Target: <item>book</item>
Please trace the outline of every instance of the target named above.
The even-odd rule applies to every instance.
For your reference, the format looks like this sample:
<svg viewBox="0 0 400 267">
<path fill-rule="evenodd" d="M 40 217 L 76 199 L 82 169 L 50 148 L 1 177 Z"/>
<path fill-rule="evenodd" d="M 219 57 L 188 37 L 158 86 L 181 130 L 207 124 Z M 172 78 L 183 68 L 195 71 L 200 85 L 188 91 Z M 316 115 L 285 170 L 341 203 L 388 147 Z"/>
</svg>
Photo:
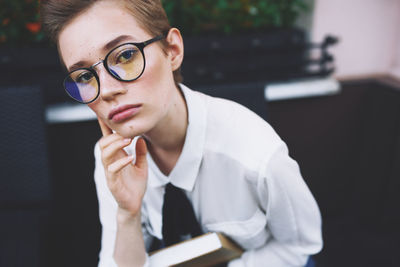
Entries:
<svg viewBox="0 0 400 267">
<path fill-rule="evenodd" d="M 150 254 L 149 259 L 152 266 L 176 266 L 183 267 L 212 266 L 232 260 L 241 256 L 243 249 L 223 234 L 219 233 L 211 232 L 173 245 L 156 251 Z"/>
</svg>

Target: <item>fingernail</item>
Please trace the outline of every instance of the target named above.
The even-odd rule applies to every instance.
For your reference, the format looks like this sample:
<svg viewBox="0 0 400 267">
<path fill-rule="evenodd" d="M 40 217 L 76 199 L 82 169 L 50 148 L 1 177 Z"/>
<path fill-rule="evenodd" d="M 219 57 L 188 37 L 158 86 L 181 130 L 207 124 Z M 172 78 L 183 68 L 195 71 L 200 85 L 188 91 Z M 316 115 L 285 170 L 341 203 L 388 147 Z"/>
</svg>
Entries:
<svg viewBox="0 0 400 267">
<path fill-rule="evenodd" d="M 131 139 L 127 138 L 128 139 L 124 139 L 123 142 L 126 143 L 132 142 L 131 141 Z"/>
</svg>

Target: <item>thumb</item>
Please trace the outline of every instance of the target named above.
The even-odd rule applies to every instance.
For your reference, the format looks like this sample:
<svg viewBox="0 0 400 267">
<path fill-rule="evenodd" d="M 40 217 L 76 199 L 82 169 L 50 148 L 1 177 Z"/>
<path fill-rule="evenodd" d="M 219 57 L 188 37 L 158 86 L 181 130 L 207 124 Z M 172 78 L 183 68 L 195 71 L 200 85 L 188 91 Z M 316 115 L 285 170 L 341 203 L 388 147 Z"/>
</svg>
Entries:
<svg viewBox="0 0 400 267">
<path fill-rule="evenodd" d="M 147 148 L 145 140 L 143 138 L 139 138 L 136 144 L 136 149 L 135 147 L 136 153 L 136 160 L 135 164 L 137 168 L 142 169 L 147 169 L 147 160 L 146 156 L 147 152 Z"/>
</svg>

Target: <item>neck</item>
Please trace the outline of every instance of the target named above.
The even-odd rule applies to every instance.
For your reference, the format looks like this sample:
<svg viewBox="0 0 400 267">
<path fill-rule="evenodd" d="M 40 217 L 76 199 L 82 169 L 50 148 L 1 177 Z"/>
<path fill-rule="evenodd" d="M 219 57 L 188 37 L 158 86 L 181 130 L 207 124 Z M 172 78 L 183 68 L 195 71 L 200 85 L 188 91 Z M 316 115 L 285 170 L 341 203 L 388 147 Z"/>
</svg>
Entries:
<svg viewBox="0 0 400 267">
<path fill-rule="evenodd" d="M 147 141 L 149 152 L 161 171 L 166 175 L 170 173 L 175 165 L 182 151 L 185 140 L 188 123 L 188 115 L 186 103 L 182 93 L 180 89 L 176 88 L 174 92 L 173 102 L 171 103 L 170 107 L 165 116 L 158 125 L 144 135 L 144 136 Z"/>
</svg>

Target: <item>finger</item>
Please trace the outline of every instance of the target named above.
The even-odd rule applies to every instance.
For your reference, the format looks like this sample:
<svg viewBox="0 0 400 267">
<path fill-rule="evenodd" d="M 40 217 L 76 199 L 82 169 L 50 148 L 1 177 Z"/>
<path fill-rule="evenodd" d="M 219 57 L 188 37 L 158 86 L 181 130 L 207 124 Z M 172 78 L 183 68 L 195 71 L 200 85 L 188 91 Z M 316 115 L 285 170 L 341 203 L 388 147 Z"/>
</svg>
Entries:
<svg viewBox="0 0 400 267">
<path fill-rule="evenodd" d="M 127 146 L 131 143 L 132 139 L 122 139 L 112 143 L 108 146 L 103 149 L 102 152 L 102 159 L 104 164 L 107 165 L 113 161 L 127 156 L 128 155 L 123 148 Z"/>
<path fill-rule="evenodd" d="M 139 138 L 136 144 L 136 160 L 135 164 L 137 168 L 142 169 L 147 169 L 147 160 L 146 156 L 147 152 L 147 148 L 145 140 L 143 138 Z"/>
<path fill-rule="evenodd" d="M 103 136 L 99 141 L 99 145 L 102 151 L 104 149 L 112 143 L 113 143 L 119 140 L 123 140 L 124 139 L 121 135 L 114 133 L 114 134 L 106 136 Z"/>
<path fill-rule="evenodd" d="M 98 122 L 101 129 L 102 134 L 104 135 L 102 136 L 107 136 L 112 134 L 113 133 L 111 128 L 110 128 L 99 118 L 98 117 Z"/>
<path fill-rule="evenodd" d="M 108 171 L 112 176 L 119 172 L 121 170 L 128 165 L 133 161 L 133 155 L 130 155 L 120 159 L 109 165 L 107 169 Z"/>
</svg>

